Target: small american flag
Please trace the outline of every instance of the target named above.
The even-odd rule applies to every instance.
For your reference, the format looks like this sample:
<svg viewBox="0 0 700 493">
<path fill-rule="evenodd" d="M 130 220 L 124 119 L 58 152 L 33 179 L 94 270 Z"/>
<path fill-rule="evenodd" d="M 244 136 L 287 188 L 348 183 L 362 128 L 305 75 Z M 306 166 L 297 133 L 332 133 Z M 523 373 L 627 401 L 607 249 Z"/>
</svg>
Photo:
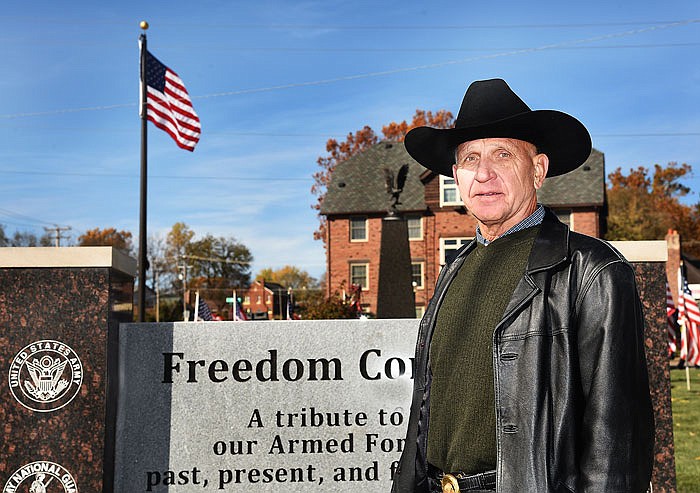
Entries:
<svg viewBox="0 0 700 493">
<path fill-rule="evenodd" d="M 237 321 L 246 321 L 247 317 L 240 304 L 236 304 L 236 307 L 234 316 L 234 320 Z"/>
<path fill-rule="evenodd" d="M 214 319 L 211 311 L 208 305 L 203 298 L 199 298 L 198 311 L 198 318 L 205 321 L 213 321 Z"/>
<path fill-rule="evenodd" d="M 190 98 L 183 82 L 176 73 L 167 67 L 146 50 L 145 59 L 145 74 L 147 90 L 147 119 L 169 134 L 182 149 L 193 151 L 199 140 L 201 132 L 200 120 L 194 109 Z"/>
<path fill-rule="evenodd" d="M 697 303 L 693 297 L 691 291 L 685 278 L 680 279 L 682 284 L 679 295 L 678 319 L 683 328 L 681 334 L 681 346 L 680 357 L 685 361 L 687 366 L 696 366 L 700 365 L 700 309 Z"/>
</svg>

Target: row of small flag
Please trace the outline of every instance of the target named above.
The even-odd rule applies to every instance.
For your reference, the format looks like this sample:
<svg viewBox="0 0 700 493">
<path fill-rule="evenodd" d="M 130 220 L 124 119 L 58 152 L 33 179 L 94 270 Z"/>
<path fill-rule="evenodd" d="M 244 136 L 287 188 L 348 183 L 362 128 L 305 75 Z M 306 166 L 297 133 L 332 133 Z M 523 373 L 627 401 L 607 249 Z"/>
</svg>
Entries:
<svg viewBox="0 0 700 493">
<path fill-rule="evenodd" d="M 194 321 L 219 321 L 223 320 L 220 316 L 214 315 L 205 300 L 199 296 L 199 291 L 196 294 L 196 308 L 194 316 Z M 234 321 L 246 321 L 248 319 L 245 313 L 242 309 L 241 304 L 234 300 Z"/>
<path fill-rule="evenodd" d="M 213 314 L 204 299 L 199 296 L 199 292 L 197 290 L 196 297 L 196 303 L 195 320 L 209 321 L 222 320 L 219 316 Z M 288 294 L 288 299 L 286 317 L 287 320 L 296 320 L 301 318 L 294 312 L 294 302 L 291 289 Z M 234 316 L 233 321 L 246 321 L 248 318 L 242 308 L 240 303 L 238 303 L 237 298 L 234 293 Z"/>
<path fill-rule="evenodd" d="M 667 311 L 669 354 L 674 355 L 678 350 L 680 359 L 687 366 L 700 366 L 700 308 L 695 300 L 685 277 L 680 274 L 679 280 L 678 307 L 675 306 L 670 288 L 667 282 L 666 307 Z"/>
</svg>

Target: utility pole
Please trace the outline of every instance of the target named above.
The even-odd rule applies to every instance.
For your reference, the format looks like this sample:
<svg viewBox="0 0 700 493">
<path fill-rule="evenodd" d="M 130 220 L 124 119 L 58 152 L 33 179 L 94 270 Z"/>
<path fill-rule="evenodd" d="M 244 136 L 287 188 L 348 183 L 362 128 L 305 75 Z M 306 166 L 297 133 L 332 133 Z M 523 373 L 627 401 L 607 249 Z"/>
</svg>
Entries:
<svg viewBox="0 0 700 493">
<path fill-rule="evenodd" d="M 178 278 L 183 282 L 183 320 L 188 322 L 189 318 L 189 313 L 187 307 L 187 278 L 188 266 L 184 255 L 183 258 L 183 265 L 178 264 L 178 268 L 181 272 L 178 274 Z"/>
<path fill-rule="evenodd" d="M 47 233 L 54 232 L 55 243 L 55 247 L 60 247 L 60 239 L 69 239 L 69 236 L 63 236 L 60 232 L 71 230 L 70 226 L 65 227 L 61 227 L 55 224 L 53 228 L 45 227 L 44 228 Z"/>
<path fill-rule="evenodd" d="M 160 322 L 159 317 L 160 306 L 159 299 L 160 294 L 159 291 L 158 272 L 157 272 L 154 267 L 154 283 L 156 299 L 155 312 L 156 322 Z"/>
</svg>

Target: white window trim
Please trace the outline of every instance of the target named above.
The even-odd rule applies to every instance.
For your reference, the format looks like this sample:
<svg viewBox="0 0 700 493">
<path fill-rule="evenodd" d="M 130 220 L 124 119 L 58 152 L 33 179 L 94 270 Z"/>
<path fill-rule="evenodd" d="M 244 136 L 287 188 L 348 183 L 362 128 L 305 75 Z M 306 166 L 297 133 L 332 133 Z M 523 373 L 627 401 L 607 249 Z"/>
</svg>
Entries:
<svg viewBox="0 0 700 493">
<path fill-rule="evenodd" d="M 348 279 L 351 285 L 353 284 L 353 273 L 352 271 L 354 266 L 365 266 L 365 286 L 361 288 L 363 292 L 364 291 L 370 290 L 369 262 L 362 262 L 350 261 L 349 264 L 349 277 Z"/>
<path fill-rule="evenodd" d="M 446 264 L 445 253 L 446 255 L 446 244 L 445 244 L 447 240 L 453 241 L 453 240 L 457 242 L 457 248 L 451 248 L 448 250 L 457 250 L 466 244 L 473 240 L 473 237 L 446 237 L 444 238 L 440 238 L 440 265 L 443 266 Z"/>
<path fill-rule="evenodd" d="M 424 290 L 425 288 L 425 262 L 423 261 L 415 261 L 410 263 L 412 264 L 410 265 L 420 265 L 421 267 L 420 278 L 421 276 L 421 284 L 415 287 L 416 290 Z"/>
<path fill-rule="evenodd" d="M 349 220 L 349 236 L 350 242 L 369 242 L 369 229 L 368 225 L 369 221 L 367 217 L 351 217 Z M 353 239 L 353 226 L 352 224 L 354 220 L 358 221 L 360 220 L 364 221 L 365 237 L 364 239 Z"/>
<path fill-rule="evenodd" d="M 419 237 L 411 237 L 409 233 L 409 241 L 422 241 L 424 236 L 424 225 L 423 216 L 407 216 L 407 222 L 409 218 L 410 219 L 417 219 L 419 223 L 420 233 Z"/>
<path fill-rule="evenodd" d="M 439 184 L 440 207 L 449 206 L 464 206 L 463 202 L 460 197 L 459 191 L 456 184 L 457 183 L 448 185 L 450 188 L 454 187 L 458 200 L 456 201 L 448 202 L 444 200 L 444 190 L 446 189 L 445 180 L 449 179 L 453 180 L 453 178 L 450 178 L 443 175 L 439 175 L 440 182 Z"/>
</svg>

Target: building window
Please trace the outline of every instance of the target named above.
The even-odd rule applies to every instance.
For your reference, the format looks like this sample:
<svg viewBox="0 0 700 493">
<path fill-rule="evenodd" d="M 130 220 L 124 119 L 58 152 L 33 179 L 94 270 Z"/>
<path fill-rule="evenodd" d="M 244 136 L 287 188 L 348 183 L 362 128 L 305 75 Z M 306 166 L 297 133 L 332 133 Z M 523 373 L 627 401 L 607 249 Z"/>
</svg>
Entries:
<svg viewBox="0 0 700 493">
<path fill-rule="evenodd" d="M 464 245 L 470 242 L 473 238 L 441 238 L 440 242 L 440 265 L 444 265 L 453 258 L 456 253 L 456 251 Z"/>
<path fill-rule="evenodd" d="M 407 220 L 408 236 L 409 240 L 421 240 L 423 237 L 423 221 L 421 216 L 407 216 Z"/>
<path fill-rule="evenodd" d="M 416 306 L 415 308 L 416 318 L 421 319 L 425 313 L 426 307 L 424 306 Z"/>
<path fill-rule="evenodd" d="M 368 237 L 367 230 L 367 218 L 350 218 L 350 241 L 367 241 Z"/>
<path fill-rule="evenodd" d="M 463 204 L 460 198 L 457 186 L 455 182 L 454 178 L 450 178 L 440 174 L 440 206 L 459 206 Z"/>
<path fill-rule="evenodd" d="M 424 262 L 412 262 L 411 267 L 412 265 L 412 281 L 414 289 L 424 289 Z"/>
<path fill-rule="evenodd" d="M 369 286 L 369 279 L 368 275 L 369 271 L 369 263 L 351 263 L 350 266 L 350 281 L 351 285 L 357 285 L 361 286 L 362 290 L 367 290 Z"/>
</svg>

